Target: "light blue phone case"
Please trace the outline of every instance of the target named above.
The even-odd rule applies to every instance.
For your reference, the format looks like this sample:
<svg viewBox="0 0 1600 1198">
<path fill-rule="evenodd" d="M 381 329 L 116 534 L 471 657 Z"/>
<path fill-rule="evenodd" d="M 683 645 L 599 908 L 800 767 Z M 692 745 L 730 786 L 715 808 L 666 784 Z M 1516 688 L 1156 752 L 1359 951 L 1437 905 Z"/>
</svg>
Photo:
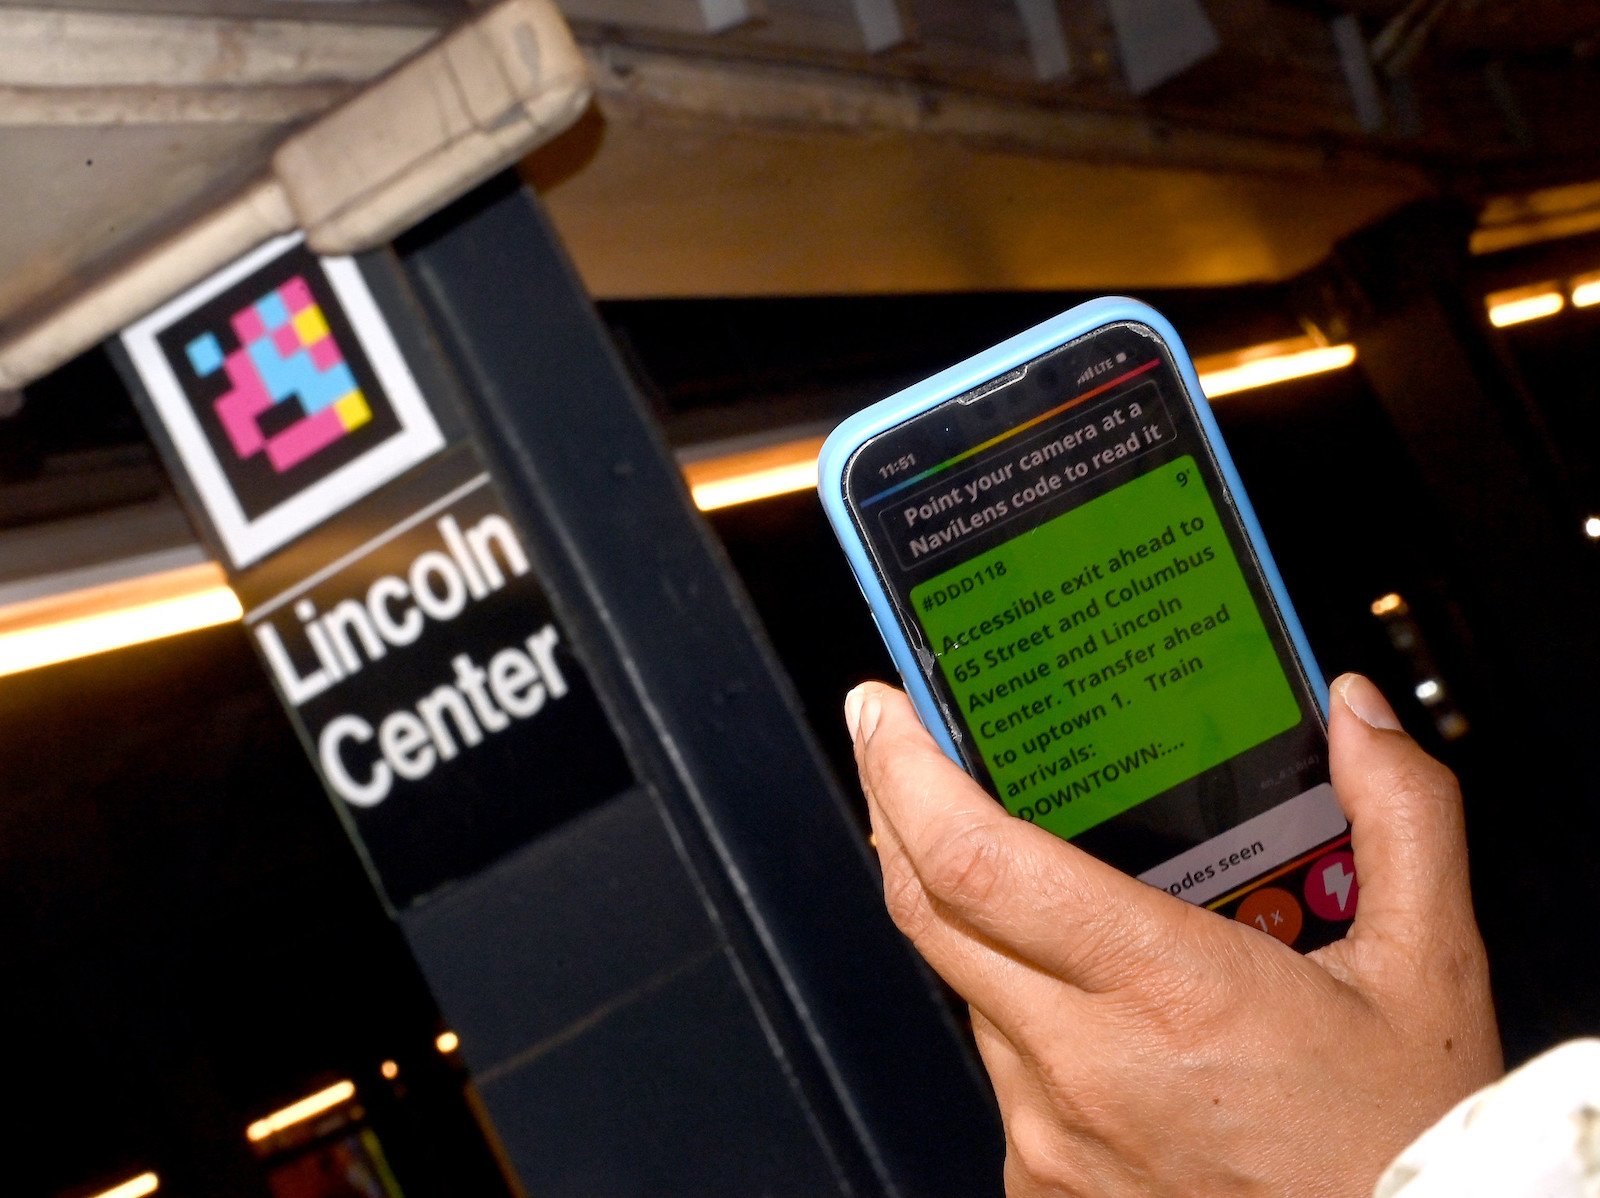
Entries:
<svg viewBox="0 0 1600 1198">
<path fill-rule="evenodd" d="M 960 764 L 961 758 L 876 571 L 844 498 L 844 471 L 855 452 L 870 439 L 931 408 L 1105 325 L 1131 321 L 1151 327 L 1166 343 L 1194 405 L 1229 494 L 1249 538 L 1294 647 L 1326 719 L 1328 690 L 1318 667 L 1184 346 L 1169 322 L 1150 306 L 1121 296 L 1088 301 L 879 402 L 845 420 L 828 436 L 819 457 L 819 491 L 824 508 L 848 557 L 853 572 L 921 720 L 949 756 Z"/>
</svg>

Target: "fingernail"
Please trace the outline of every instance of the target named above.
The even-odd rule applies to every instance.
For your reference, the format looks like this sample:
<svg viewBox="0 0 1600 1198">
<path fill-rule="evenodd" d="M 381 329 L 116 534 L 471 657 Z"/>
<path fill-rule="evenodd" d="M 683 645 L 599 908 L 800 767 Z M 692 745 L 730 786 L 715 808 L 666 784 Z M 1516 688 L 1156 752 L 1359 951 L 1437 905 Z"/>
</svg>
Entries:
<svg viewBox="0 0 1600 1198">
<path fill-rule="evenodd" d="M 856 740 L 864 696 L 862 686 L 857 686 L 848 693 L 844 702 L 844 713 L 847 725 L 852 741 Z"/>
<path fill-rule="evenodd" d="M 1333 692 L 1356 717 L 1374 729 L 1402 731 L 1402 727 L 1390 706 L 1380 691 L 1370 680 L 1358 674 L 1346 674 L 1336 680 L 1332 688 Z"/>
<path fill-rule="evenodd" d="M 859 718 L 859 735 L 862 743 L 870 742 L 881 717 L 882 702 L 878 693 L 873 692 L 864 697 Z"/>
</svg>

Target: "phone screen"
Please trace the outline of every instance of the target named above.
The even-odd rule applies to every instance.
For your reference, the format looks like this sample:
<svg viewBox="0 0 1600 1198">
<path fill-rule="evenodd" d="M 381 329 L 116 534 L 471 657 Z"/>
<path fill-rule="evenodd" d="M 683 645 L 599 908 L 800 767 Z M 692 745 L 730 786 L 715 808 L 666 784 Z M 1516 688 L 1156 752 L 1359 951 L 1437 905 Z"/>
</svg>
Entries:
<svg viewBox="0 0 1600 1198">
<path fill-rule="evenodd" d="M 1205 904 L 1343 835 L 1346 826 L 1328 785 L 1325 727 L 1312 690 L 1165 342 L 1149 327 L 1131 321 L 1101 328 L 867 441 L 844 471 L 847 502 L 969 770 L 1009 810 L 1176 894 Z"/>
</svg>

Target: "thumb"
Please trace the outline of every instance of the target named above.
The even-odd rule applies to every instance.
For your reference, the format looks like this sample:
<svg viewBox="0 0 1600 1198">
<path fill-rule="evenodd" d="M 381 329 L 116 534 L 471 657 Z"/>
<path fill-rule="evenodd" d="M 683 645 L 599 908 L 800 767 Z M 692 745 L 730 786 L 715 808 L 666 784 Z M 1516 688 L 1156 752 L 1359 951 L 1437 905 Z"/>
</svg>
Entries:
<svg viewBox="0 0 1600 1198">
<path fill-rule="evenodd" d="M 1330 767 L 1334 789 L 1352 828 L 1352 847 L 1361 892 L 1351 939 L 1371 938 L 1417 946 L 1444 935 L 1471 910 L 1464 823 L 1460 790 L 1454 775 L 1406 734 L 1376 685 L 1361 675 L 1345 674 L 1332 683 L 1329 719 Z"/>
</svg>

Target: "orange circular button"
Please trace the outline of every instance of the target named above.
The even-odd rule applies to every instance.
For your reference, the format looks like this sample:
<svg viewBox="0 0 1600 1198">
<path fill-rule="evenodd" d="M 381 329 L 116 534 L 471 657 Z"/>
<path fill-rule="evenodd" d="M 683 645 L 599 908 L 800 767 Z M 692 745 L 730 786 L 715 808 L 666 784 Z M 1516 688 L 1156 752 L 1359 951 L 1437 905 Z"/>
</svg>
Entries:
<svg viewBox="0 0 1600 1198">
<path fill-rule="evenodd" d="M 1265 887 L 1247 896 L 1234 914 L 1237 920 L 1266 932 L 1291 947 L 1302 929 L 1303 915 L 1300 904 L 1290 892 L 1276 887 Z"/>
</svg>

